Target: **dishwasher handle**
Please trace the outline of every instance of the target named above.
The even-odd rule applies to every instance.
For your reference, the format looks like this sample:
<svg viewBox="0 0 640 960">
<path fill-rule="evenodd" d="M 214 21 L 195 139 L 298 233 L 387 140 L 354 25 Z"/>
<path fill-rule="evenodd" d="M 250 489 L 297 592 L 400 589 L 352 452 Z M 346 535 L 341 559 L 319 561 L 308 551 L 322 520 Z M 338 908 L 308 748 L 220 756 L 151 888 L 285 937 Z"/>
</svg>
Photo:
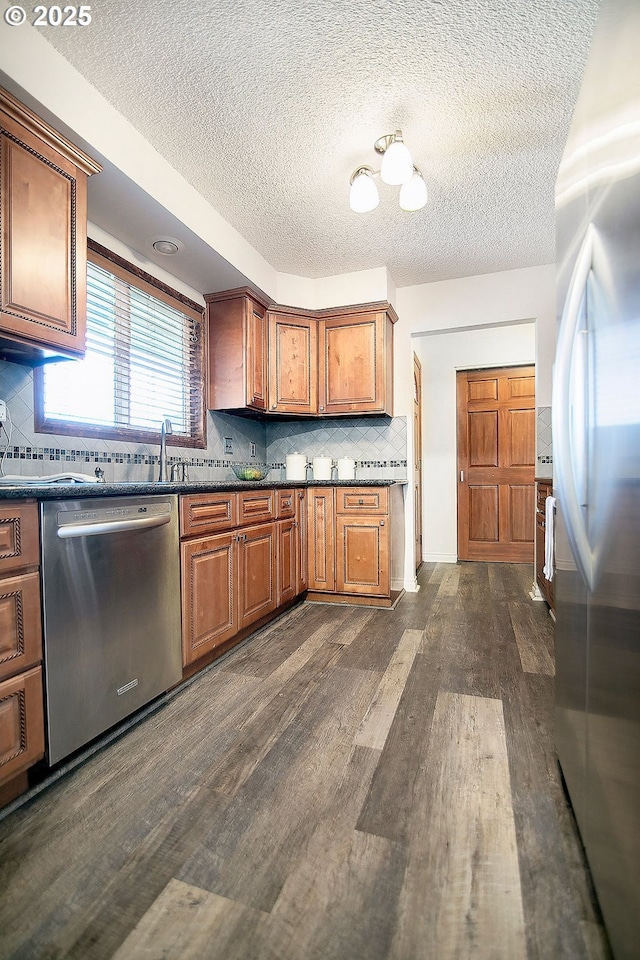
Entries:
<svg viewBox="0 0 640 960">
<path fill-rule="evenodd" d="M 170 522 L 172 516 L 166 515 L 92 523 L 63 525 L 57 528 L 57 536 L 61 539 L 69 539 L 108 534 L 120 532 L 147 529 L 164 525 Z"/>
</svg>

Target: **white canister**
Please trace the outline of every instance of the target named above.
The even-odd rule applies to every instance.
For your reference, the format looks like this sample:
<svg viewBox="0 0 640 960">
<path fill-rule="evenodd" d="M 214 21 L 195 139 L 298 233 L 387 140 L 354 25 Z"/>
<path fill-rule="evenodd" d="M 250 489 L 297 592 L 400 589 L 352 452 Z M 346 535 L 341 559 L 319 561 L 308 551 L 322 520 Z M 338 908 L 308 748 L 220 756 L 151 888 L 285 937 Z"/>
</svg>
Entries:
<svg viewBox="0 0 640 960">
<path fill-rule="evenodd" d="M 355 480 L 355 460 L 351 458 L 339 458 L 337 461 L 337 474 L 339 480 Z"/>
<path fill-rule="evenodd" d="M 323 456 L 313 458 L 313 479 L 317 481 L 332 479 L 331 474 L 334 461 L 332 457 L 321 457 Z"/>
<path fill-rule="evenodd" d="M 307 478 L 307 459 L 306 455 L 296 453 L 286 455 L 285 459 L 286 469 L 286 481 L 300 481 L 305 482 Z"/>
</svg>

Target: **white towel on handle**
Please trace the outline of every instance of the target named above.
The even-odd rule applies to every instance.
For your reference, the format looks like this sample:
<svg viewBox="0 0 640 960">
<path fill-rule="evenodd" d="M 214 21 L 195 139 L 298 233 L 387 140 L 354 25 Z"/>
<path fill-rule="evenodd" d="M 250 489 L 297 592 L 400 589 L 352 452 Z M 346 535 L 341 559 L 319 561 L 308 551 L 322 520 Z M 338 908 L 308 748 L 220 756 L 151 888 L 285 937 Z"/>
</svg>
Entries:
<svg viewBox="0 0 640 960">
<path fill-rule="evenodd" d="M 543 574 L 548 581 L 552 581 L 554 574 L 554 534 L 555 516 L 556 498 L 552 496 L 548 496 L 545 501 L 545 563 L 543 567 Z"/>
</svg>

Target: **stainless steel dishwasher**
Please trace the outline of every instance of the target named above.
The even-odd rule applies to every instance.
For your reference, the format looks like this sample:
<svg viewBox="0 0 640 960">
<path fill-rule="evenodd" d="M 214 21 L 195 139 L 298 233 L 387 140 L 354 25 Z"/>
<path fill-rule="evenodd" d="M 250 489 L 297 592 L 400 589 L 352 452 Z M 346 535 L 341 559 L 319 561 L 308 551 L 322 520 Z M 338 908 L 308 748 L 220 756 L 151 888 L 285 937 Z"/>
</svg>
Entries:
<svg viewBox="0 0 640 960">
<path fill-rule="evenodd" d="M 179 554 L 177 496 L 157 496 L 46 501 L 41 504 L 44 645 L 48 762 L 54 765 L 180 681 L 182 675 Z"/>
</svg>

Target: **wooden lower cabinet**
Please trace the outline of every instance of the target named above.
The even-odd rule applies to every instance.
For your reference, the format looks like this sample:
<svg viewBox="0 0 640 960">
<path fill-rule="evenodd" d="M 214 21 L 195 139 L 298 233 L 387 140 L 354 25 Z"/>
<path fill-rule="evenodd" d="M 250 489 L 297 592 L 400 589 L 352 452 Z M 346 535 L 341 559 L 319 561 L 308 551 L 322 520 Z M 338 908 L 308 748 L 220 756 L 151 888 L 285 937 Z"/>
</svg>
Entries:
<svg viewBox="0 0 640 960">
<path fill-rule="evenodd" d="M 277 554 L 278 558 L 277 573 L 277 606 L 294 599 L 297 594 L 297 561 L 296 540 L 297 530 L 295 520 L 284 520 L 277 523 Z"/>
<path fill-rule="evenodd" d="M 392 559 L 396 558 L 395 568 L 400 571 L 402 564 L 402 521 L 399 506 L 401 496 L 400 488 L 378 487 L 316 487 L 308 489 L 308 509 L 307 532 L 309 545 L 308 578 L 309 599 L 338 602 L 340 597 L 348 598 L 348 602 L 369 602 L 389 607 L 392 601 Z M 392 517 L 396 532 L 396 553 L 392 555 Z"/>
<path fill-rule="evenodd" d="M 0 807 L 28 788 L 27 770 L 44 756 L 44 719 L 43 706 L 41 602 L 39 572 L 39 533 L 38 508 L 36 502 L 12 502 L 0 506 Z"/>
<path fill-rule="evenodd" d="M 358 595 L 386 597 L 390 595 L 389 531 L 387 518 L 338 515 L 336 519 L 336 592 Z"/>
<path fill-rule="evenodd" d="M 238 625 L 241 630 L 272 612 L 276 607 L 276 525 L 271 522 L 243 530 L 239 536 L 238 547 L 238 567 L 236 580 L 239 605 Z"/>
<path fill-rule="evenodd" d="M 307 539 L 309 544 L 308 565 L 308 590 L 335 592 L 335 491 L 333 487 L 322 487 L 320 488 L 309 488 L 307 500 Z"/>
<path fill-rule="evenodd" d="M 42 679 L 42 668 L 38 666 L 0 683 L 0 782 L 6 782 L 29 768 L 44 755 L 44 729 Z"/>
<path fill-rule="evenodd" d="M 306 491 L 278 490 L 269 489 L 239 493 L 199 494 L 181 497 L 181 572 L 183 664 L 185 668 L 211 654 L 255 623 L 267 617 L 280 607 L 292 601 L 306 589 L 306 576 L 299 573 L 302 555 L 300 518 L 305 516 Z M 229 527 L 226 531 L 203 535 L 207 529 L 219 529 L 220 525 Z M 264 521 L 247 524 L 247 519 L 257 516 Z M 285 517 L 275 520 L 276 510 Z"/>
<path fill-rule="evenodd" d="M 181 543 L 183 646 L 183 664 L 187 665 L 199 659 L 234 636 L 239 630 L 235 598 L 237 539 L 234 533 L 226 533 Z"/>
</svg>

